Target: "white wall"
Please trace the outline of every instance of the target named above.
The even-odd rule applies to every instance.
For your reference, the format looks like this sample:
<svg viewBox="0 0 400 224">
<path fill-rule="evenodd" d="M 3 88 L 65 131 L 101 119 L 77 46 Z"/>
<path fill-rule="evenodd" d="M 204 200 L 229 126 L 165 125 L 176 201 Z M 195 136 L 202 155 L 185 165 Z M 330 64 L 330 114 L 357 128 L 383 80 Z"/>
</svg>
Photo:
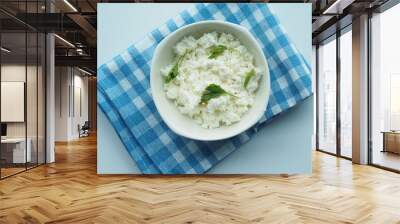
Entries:
<svg viewBox="0 0 400 224">
<path fill-rule="evenodd" d="M 55 70 L 55 141 L 68 141 L 68 134 L 69 124 L 68 126 L 69 108 L 69 86 L 70 82 L 69 67 L 56 67 Z"/>
<path fill-rule="evenodd" d="M 88 78 L 81 72 L 75 68 L 69 67 L 56 67 L 56 80 L 55 87 L 56 85 L 55 98 L 55 141 L 67 141 L 79 138 L 78 128 L 78 124 L 81 125 L 88 120 Z"/>
<path fill-rule="evenodd" d="M 29 77 L 28 75 L 29 86 L 36 86 L 36 80 L 31 80 L 30 77 L 31 74 L 36 74 L 36 66 L 29 66 L 25 67 L 25 64 L 21 65 L 22 64 L 5 64 L 1 66 L 1 81 L 11 81 L 26 82 L 25 78 L 27 70 Z M 36 113 L 32 113 L 32 111 L 36 111 L 36 88 L 27 88 L 27 106 L 32 108 L 28 109 L 27 117 L 28 123 L 28 138 L 30 133 L 34 133 L 29 129 L 36 130 L 36 121 L 37 117 Z M 25 122 L 8 122 L 7 133 L 8 137 L 25 137 Z M 0 108 L 3 110 L 7 110 L 7 108 Z"/>
<path fill-rule="evenodd" d="M 25 64 L 5 64 L 1 66 L 1 81 L 18 81 L 25 82 L 26 69 Z M 25 129 L 26 125 L 25 122 L 9 122 L 11 123 L 7 123 L 7 137 L 25 137 Z M 1 108 L 1 110 L 5 110 L 8 108 Z M 28 66 L 28 70 L 32 69 Z"/>
<path fill-rule="evenodd" d="M 74 96 L 72 96 L 74 100 L 74 106 L 72 109 L 71 130 L 70 134 L 73 138 L 77 138 L 79 137 L 78 128 L 77 129 L 78 125 L 83 125 L 85 121 L 88 121 L 88 77 L 86 76 L 81 76 L 82 73 L 79 73 L 79 75 L 75 75 L 77 70 L 75 70 L 74 81 L 73 86 L 74 84 Z"/>
</svg>

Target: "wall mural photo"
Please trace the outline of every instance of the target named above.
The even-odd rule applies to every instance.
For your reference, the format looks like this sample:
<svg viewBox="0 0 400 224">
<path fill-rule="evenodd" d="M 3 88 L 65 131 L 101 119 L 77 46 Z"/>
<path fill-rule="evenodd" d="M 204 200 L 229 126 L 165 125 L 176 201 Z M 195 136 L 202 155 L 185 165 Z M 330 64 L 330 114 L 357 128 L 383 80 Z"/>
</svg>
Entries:
<svg viewBox="0 0 400 224">
<path fill-rule="evenodd" d="M 178 4 L 98 4 L 98 76 L 97 81 L 98 99 L 98 174 L 230 174 L 311 173 L 311 145 L 313 129 L 313 99 L 310 62 L 311 56 L 311 4 L 212 3 Z M 288 16 L 288 11 L 298 14 L 296 18 Z"/>
</svg>

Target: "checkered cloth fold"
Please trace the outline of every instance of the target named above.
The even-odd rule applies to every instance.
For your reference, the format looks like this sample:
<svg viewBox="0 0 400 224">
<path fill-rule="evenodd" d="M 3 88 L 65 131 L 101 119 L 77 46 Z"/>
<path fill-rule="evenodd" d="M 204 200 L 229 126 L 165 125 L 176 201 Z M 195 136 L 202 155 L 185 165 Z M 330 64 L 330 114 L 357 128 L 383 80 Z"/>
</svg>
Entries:
<svg viewBox="0 0 400 224">
<path fill-rule="evenodd" d="M 265 114 L 256 126 L 266 123 L 274 117 L 294 106 L 312 94 L 311 87 L 311 72 L 310 67 L 306 61 L 291 42 L 277 18 L 265 3 L 250 4 L 240 3 L 226 3 L 204 4 L 200 3 L 182 12 L 177 16 L 169 20 L 162 26 L 148 34 L 143 40 L 130 46 L 127 50 L 101 66 L 98 70 L 98 104 L 112 124 L 129 153 L 135 161 L 141 171 L 146 174 L 196 174 L 204 173 L 250 139 L 258 129 L 252 128 L 234 137 L 225 140 L 208 142 L 204 141 L 195 141 L 178 135 L 168 128 L 161 118 L 157 111 L 151 96 L 149 82 L 151 59 L 157 44 L 170 33 L 185 25 L 204 20 L 221 20 L 239 24 L 245 27 L 254 35 L 261 46 L 267 59 L 270 71 L 271 89 L 268 106 Z"/>
</svg>

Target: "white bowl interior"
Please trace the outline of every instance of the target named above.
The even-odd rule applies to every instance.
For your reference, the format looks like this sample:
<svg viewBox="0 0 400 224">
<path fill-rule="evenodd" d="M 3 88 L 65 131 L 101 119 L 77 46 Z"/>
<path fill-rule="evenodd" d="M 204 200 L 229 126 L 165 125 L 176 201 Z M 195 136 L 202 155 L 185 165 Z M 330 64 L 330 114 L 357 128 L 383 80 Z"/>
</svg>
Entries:
<svg viewBox="0 0 400 224">
<path fill-rule="evenodd" d="M 166 124 L 177 134 L 193 139 L 200 140 L 208 140 L 206 141 L 225 139 L 239 134 L 254 125 L 261 117 L 264 113 L 267 106 L 270 88 L 270 83 L 268 66 L 264 55 L 258 43 L 247 29 L 235 24 L 219 21 L 204 21 L 185 26 L 179 29 L 165 38 L 157 47 L 154 54 L 151 69 L 151 88 L 153 99 L 158 111 Z M 197 38 L 204 33 L 213 32 L 213 31 L 229 33 L 235 36 L 254 56 L 256 66 L 264 70 L 256 95 L 254 103 L 247 113 L 242 117 L 240 121 L 232 125 L 213 129 L 207 129 L 203 128 L 192 119 L 180 113 L 171 100 L 167 99 L 163 87 L 164 81 L 159 70 L 174 61 L 173 47 L 185 36 L 192 35 Z"/>
</svg>

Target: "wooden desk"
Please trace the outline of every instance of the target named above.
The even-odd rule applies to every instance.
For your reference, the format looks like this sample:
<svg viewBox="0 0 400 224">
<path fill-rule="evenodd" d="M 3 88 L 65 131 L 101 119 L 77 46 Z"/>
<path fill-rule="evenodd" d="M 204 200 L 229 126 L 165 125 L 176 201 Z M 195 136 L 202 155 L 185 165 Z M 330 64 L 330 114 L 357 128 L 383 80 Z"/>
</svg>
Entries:
<svg viewBox="0 0 400 224">
<path fill-rule="evenodd" d="M 5 159 L 7 163 L 20 163 L 31 162 L 31 139 L 27 138 L 27 143 L 26 152 L 25 149 L 25 138 L 8 138 L 4 139 L 1 139 L 2 151 L 1 156 L 2 154 L 2 159 Z"/>
<path fill-rule="evenodd" d="M 380 133 L 383 133 L 383 148 L 382 152 L 390 152 L 398 154 L 400 154 L 400 131 L 384 131 Z"/>
</svg>

